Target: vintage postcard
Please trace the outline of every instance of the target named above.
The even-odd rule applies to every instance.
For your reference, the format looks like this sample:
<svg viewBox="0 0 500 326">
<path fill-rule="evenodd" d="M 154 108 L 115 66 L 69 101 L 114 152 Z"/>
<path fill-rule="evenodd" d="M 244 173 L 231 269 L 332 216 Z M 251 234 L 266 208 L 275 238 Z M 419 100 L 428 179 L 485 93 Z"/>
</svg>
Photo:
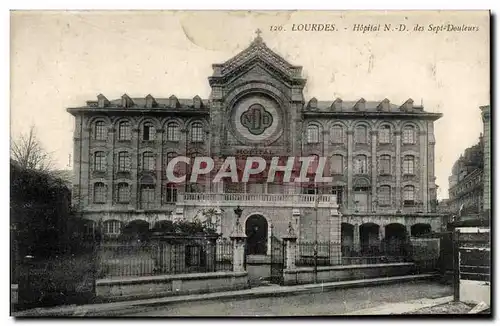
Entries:
<svg viewBox="0 0 500 326">
<path fill-rule="evenodd" d="M 11 11 L 11 60 L 10 251 L 11 315 L 19 317 L 80 316 L 292 316 L 469 314 L 490 315 L 491 274 L 490 270 L 491 169 L 490 160 L 490 11 Z"/>
</svg>

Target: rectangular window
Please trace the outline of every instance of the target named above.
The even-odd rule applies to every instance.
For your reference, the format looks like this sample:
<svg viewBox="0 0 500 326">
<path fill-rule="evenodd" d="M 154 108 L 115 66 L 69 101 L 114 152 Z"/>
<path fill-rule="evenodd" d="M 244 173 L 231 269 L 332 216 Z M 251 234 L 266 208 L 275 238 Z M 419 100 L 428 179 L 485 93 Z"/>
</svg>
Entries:
<svg viewBox="0 0 500 326">
<path fill-rule="evenodd" d="M 331 163 L 332 173 L 341 175 L 344 171 L 343 166 L 343 159 L 342 155 L 333 155 L 332 158 Z"/>
<path fill-rule="evenodd" d="M 379 142 L 382 143 L 390 143 L 391 139 L 390 138 L 390 128 L 388 127 L 383 127 L 379 132 Z"/>
<path fill-rule="evenodd" d="M 414 129 L 410 127 L 403 129 L 403 143 L 406 144 L 413 144 L 415 143 L 414 130 Z"/>
<path fill-rule="evenodd" d="M 380 157 L 380 174 L 383 175 L 390 175 L 391 173 L 391 161 L 390 156 L 384 155 Z"/>
<path fill-rule="evenodd" d="M 154 207 L 155 201 L 155 191 L 154 187 L 150 186 L 143 186 L 141 189 L 141 208 L 144 209 L 149 209 Z"/>
<path fill-rule="evenodd" d="M 94 203 L 105 203 L 106 199 L 106 186 L 102 183 L 96 183 L 94 187 Z"/>
<path fill-rule="evenodd" d="M 335 186 L 333 187 L 332 188 L 332 194 L 335 195 L 336 195 L 337 204 L 340 205 L 342 205 L 343 195 L 343 187 L 341 186 Z"/>
<path fill-rule="evenodd" d="M 130 171 L 130 157 L 128 153 L 124 152 L 120 152 L 119 154 L 118 161 L 118 171 L 122 172 L 126 171 Z"/>
<path fill-rule="evenodd" d="M 128 203 L 130 199 L 130 190 L 128 184 L 124 183 L 120 183 L 119 185 L 118 183 L 118 190 L 117 188 L 118 194 L 117 198 L 119 203 Z"/>
<path fill-rule="evenodd" d="M 119 140 L 129 140 L 131 139 L 131 135 L 130 124 L 127 122 L 123 122 L 119 124 Z"/>
<path fill-rule="evenodd" d="M 165 191 L 165 202 L 170 203 L 175 203 L 177 200 L 177 188 L 173 185 L 167 185 Z"/>
<path fill-rule="evenodd" d="M 379 205 L 387 206 L 391 204 L 391 188 L 388 186 L 381 186 L 379 190 L 378 201 Z"/>
<path fill-rule="evenodd" d="M 344 137 L 343 128 L 340 126 L 334 126 L 331 131 L 332 131 L 332 133 L 331 137 L 332 143 L 340 144 L 344 143 Z"/>
<path fill-rule="evenodd" d="M 355 187 L 354 197 L 355 205 L 355 209 L 359 212 L 364 212 L 368 211 L 368 190 L 367 192 L 364 188 L 356 189 Z"/>
<path fill-rule="evenodd" d="M 355 142 L 358 143 L 367 143 L 367 130 L 364 126 L 360 126 L 355 128 Z"/>
<path fill-rule="evenodd" d="M 414 174 L 414 158 L 412 157 L 405 157 L 403 161 L 403 174 L 410 174 L 410 175 Z"/>
<path fill-rule="evenodd" d="M 155 169 L 155 155 L 151 153 L 144 153 L 143 156 L 143 170 L 148 171 L 154 171 Z"/>
<path fill-rule="evenodd" d="M 361 156 L 354 159 L 354 173 L 357 174 L 366 174 L 367 172 L 367 161 L 365 156 Z"/>
<path fill-rule="evenodd" d="M 94 170 L 103 172 L 106 171 L 107 161 L 106 154 L 103 152 L 96 152 L 94 155 Z"/>
</svg>

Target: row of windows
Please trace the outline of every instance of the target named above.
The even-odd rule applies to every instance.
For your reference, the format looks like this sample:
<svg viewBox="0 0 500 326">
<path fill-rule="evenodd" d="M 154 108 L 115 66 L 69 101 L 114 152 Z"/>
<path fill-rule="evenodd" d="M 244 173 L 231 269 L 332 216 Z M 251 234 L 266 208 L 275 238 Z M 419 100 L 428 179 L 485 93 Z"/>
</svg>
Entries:
<svg viewBox="0 0 500 326">
<path fill-rule="evenodd" d="M 154 185 L 148 184 L 140 185 L 140 199 L 141 207 L 147 207 L 155 203 L 155 189 Z M 122 182 L 116 185 L 115 192 L 115 201 L 118 203 L 129 203 L 131 194 L 130 189 L 130 184 Z M 94 183 L 93 202 L 98 204 L 105 203 L 107 198 L 107 186 L 101 182 Z M 177 187 L 171 183 L 164 186 L 163 197 L 163 201 L 169 203 L 175 203 L 177 199 Z"/>
<path fill-rule="evenodd" d="M 141 207 L 146 208 L 155 204 L 155 187 L 151 184 L 144 184 L 140 186 L 140 203 Z M 116 187 L 115 197 L 115 201 L 119 203 L 130 203 L 130 185 L 126 183 L 118 183 Z M 94 190 L 93 199 L 94 203 L 105 203 L 107 196 L 107 186 L 101 182 L 94 183 Z M 390 205 L 392 197 L 391 194 L 391 187 L 387 185 L 379 186 L 378 197 L 378 201 L 379 205 Z M 163 201 L 169 203 L 175 203 L 177 199 L 177 187 L 173 184 L 168 184 L 164 186 L 163 197 Z M 411 185 L 408 185 L 403 188 L 403 200 L 405 204 L 413 204 L 415 200 L 415 187 Z M 367 187 L 362 187 L 360 188 L 355 188 L 354 191 L 355 198 L 362 199 L 365 194 L 366 197 L 371 190 Z M 336 186 L 332 188 L 332 194 L 336 194 L 338 203 L 342 203 L 343 193 L 343 186 Z M 304 192 L 315 194 L 317 190 L 314 188 L 307 188 Z M 361 203 L 363 206 L 364 200 L 356 200 L 357 204 Z"/>
<path fill-rule="evenodd" d="M 353 170 L 354 174 L 368 174 L 367 156 L 363 155 L 359 155 L 354 158 L 353 165 Z M 331 172 L 334 174 L 344 174 L 344 156 L 337 154 L 332 156 L 331 161 Z M 379 175 L 391 175 L 391 156 L 387 155 L 381 155 L 379 158 Z M 408 155 L 403 157 L 403 174 L 415 174 L 415 156 Z"/>
<path fill-rule="evenodd" d="M 131 140 L 131 125 L 129 121 L 121 121 L 118 126 L 118 140 L 122 141 Z M 168 141 L 180 141 L 180 125 L 176 122 L 171 122 L 167 124 L 166 133 Z M 201 122 L 195 122 L 191 124 L 190 132 L 191 142 L 203 142 L 203 127 Z M 156 131 L 154 126 L 150 121 L 143 124 L 141 132 L 141 140 L 150 141 L 155 139 Z M 107 129 L 104 121 L 97 121 L 94 125 L 94 131 L 93 135 L 95 140 L 107 140 Z"/>
<path fill-rule="evenodd" d="M 384 185 L 379 187 L 377 195 L 378 204 L 381 206 L 390 206 L 392 203 L 392 190 L 390 185 Z M 364 187 L 354 188 L 354 194 L 355 202 L 357 206 L 368 206 L 368 193 L 371 191 L 370 188 Z M 415 191 L 415 187 L 411 185 L 408 185 L 403 188 L 403 205 L 414 205 L 416 200 Z M 341 204 L 343 199 L 344 187 L 342 186 L 333 186 L 331 193 L 337 196 L 337 203 Z M 315 194 L 317 189 L 313 188 L 310 188 L 305 191 L 306 193 Z"/>
<path fill-rule="evenodd" d="M 311 123 L 307 128 L 307 143 L 320 143 L 320 126 Z M 338 125 L 336 125 L 331 128 L 330 138 L 332 143 L 345 143 L 344 128 Z M 368 139 L 367 128 L 364 126 L 357 126 L 354 131 L 354 142 L 363 144 L 368 143 Z M 415 128 L 412 126 L 407 126 L 403 129 L 402 136 L 402 140 L 403 144 L 415 144 L 416 140 L 415 133 Z M 391 143 L 391 129 L 389 125 L 384 125 L 379 129 L 378 138 L 380 143 Z"/>
<path fill-rule="evenodd" d="M 364 155 L 359 155 L 354 158 L 353 165 L 354 174 L 369 174 L 368 170 L 367 157 Z M 144 152 L 142 156 L 142 169 L 146 171 L 154 171 L 156 167 L 156 155 L 152 152 Z M 331 161 L 331 172 L 334 174 L 344 174 L 344 156 L 337 154 L 332 156 Z M 131 167 L 131 163 L 130 154 L 127 152 L 118 152 L 118 171 L 130 171 Z M 94 171 L 106 171 L 107 163 L 105 152 L 100 151 L 94 153 Z M 379 173 L 382 175 L 391 175 L 391 157 L 388 155 L 381 155 L 379 159 Z M 414 174 L 415 170 L 415 160 L 414 156 L 408 155 L 403 157 L 403 174 Z M 170 152 L 164 155 L 163 163 L 165 168 L 171 160 L 178 155 L 174 152 Z"/>
<path fill-rule="evenodd" d="M 122 151 L 118 153 L 117 162 L 117 168 L 119 172 L 127 172 L 131 170 L 131 158 L 130 153 Z M 152 152 L 144 152 L 141 159 L 142 166 L 142 170 L 147 171 L 154 171 L 156 168 L 156 155 Z M 102 151 L 94 152 L 94 171 L 99 171 L 104 172 L 107 168 L 107 162 L 106 153 Z M 170 152 L 166 154 L 165 153 L 163 162 L 165 168 L 172 159 L 178 155 L 174 152 Z"/>
</svg>

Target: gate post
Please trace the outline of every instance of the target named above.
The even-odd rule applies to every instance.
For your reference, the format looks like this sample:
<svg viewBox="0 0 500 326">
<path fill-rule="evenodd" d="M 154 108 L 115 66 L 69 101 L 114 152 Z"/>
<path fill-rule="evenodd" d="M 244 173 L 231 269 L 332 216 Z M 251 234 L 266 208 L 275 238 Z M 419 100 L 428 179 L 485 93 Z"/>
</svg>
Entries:
<svg viewBox="0 0 500 326">
<path fill-rule="evenodd" d="M 283 237 L 283 241 L 285 241 L 285 246 L 286 250 L 285 255 L 285 269 L 294 269 L 296 265 L 296 245 L 297 237 L 294 230 L 291 222 L 289 222 L 288 230 L 288 234 L 287 235 Z"/>
<path fill-rule="evenodd" d="M 243 231 L 243 229 L 240 223 L 239 219 L 241 215 L 241 210 L 238 206 L 235 212 L 237 217 L 234 229 L 229 238 L 233 241 L 233 272 L 241 272 L 245 271 L 245 249 L 246 235 Z"/>
</svg>

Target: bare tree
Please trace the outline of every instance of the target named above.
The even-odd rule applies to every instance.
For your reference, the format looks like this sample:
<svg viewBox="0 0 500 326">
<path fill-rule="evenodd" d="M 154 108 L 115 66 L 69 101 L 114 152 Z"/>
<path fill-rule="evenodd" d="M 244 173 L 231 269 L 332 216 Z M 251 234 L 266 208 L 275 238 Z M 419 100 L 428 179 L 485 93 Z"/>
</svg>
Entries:
<svg viewBox="0 0 500 326">
<path fill-rule="evenodd" d="M 35 126 L 31 126 L 28 134 L 21 134 L 18 140 L 11 140 L 11 159 L 17 162 L 21 168 L 49 172 L 53 166 L 51 155 L 43 147 L 36 135 L 36 130 Z"/>
</svg>

